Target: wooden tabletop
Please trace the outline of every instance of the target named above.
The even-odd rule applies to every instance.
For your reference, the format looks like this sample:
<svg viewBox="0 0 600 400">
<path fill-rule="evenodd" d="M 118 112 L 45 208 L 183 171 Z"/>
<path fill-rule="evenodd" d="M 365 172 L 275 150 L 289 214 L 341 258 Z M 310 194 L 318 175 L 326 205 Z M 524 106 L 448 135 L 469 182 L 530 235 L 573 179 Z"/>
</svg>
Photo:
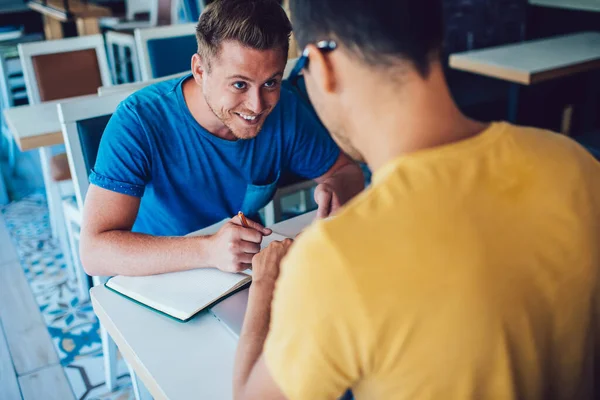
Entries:
<svg viewBox="0 0 600 400">
<path fill-rule="evenodd" d="M 185 324 L 163 316 L 147 308 L 140 306 L 102 286 L 97 286 L 91 289 L 91 297 L 94 310 L 99 319 L 119 348 L 124 357 L 128 361 L 155 399 L 185 400 L 194 398 L 211 399 L 232 399 L 232 382 L 234 359 L 237 340 L 222 323 L 207 311 L 202 312 Z M 313 221 L 316 213 L 313 212 L 273 225 L 271 229 L 285 236 L 294 236 Z"/>
<path fill-rule="evenodd" d="M 76 0 L 69 0 L 69 10 L 75 18 L 95 18 L 113 15 L 110 8 L 100 6 L 90 3 L 86 3 Z M 67 22 L 66 11 L 62 0 L 48 0 L 46 6 L 37 2 L 30 1 L 28 4 L 29 8 L 42 14 L 63 22 Z"/>
<path fill-rule="evenodd" d="M 73 102 L 92 97 L 98 97 L 94 94 L 46 102 L 34 105 L 27 105 L 5 109 L 4 116 L 8 127 L 20 150 L 23 151 L 64 143 L 58 114 L 57 105 L 61 103 Z"/>
<path fill-rule="evenodd" d="M 569 9 L 587 11 L 600 11 L 600 1 L 596 0 L 529 0 L 529 4 L 536 6 L 548 7 Z"/>
<path fill-rule="evenodd" d="M 600 68 L 600 32 L 585 32 L 501 46 L 453 54 L 449 58 L 449 63 L 452 68 L 475 73 L 512 82 L 528 85 L 577 73 Z"/>
</svg>

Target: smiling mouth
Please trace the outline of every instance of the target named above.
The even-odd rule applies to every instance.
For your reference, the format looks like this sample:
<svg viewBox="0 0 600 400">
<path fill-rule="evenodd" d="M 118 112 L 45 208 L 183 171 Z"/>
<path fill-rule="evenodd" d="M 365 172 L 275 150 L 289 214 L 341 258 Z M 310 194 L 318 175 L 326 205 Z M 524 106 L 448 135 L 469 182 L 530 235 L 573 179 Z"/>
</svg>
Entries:
<svg viewBox="0 0 600 400">
<path fill-rule="evenodd" d="M 247 124 L 252 125 L 256 124 L 259 121 L 262 114 L 255 115 L 251 115 L 242 113 L 234 112 L 234 114 L 238 116 L 241 119 Z"/>
</svg>

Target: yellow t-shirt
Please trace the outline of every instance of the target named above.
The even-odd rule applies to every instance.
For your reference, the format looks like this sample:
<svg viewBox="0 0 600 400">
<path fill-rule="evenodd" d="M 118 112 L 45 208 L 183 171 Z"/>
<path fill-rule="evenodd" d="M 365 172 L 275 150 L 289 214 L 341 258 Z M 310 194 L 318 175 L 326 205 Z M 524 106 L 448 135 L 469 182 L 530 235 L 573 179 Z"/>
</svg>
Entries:
<svg viewBox="0 0 600 400">
<path fill-rule="evenodd" d="M 279 387 L 289 399 L 336 399 L 350 386 L 357 399 L 583 399 L 588 396 L 594 339 L 599 334 L 593 327 L 597 307 L 600 234 L 600 165 L 583 148 L 563 135 L 496 122 L 478 136 L 460 142 L 403 156 L 393 161 L 376 173 L 372 187 L 353 200 L 337 217 L 314 225 L 299 238 L 284 261 L 274 297 L 270 330 L 264 349 L 267 366 Z"/>
</svg>

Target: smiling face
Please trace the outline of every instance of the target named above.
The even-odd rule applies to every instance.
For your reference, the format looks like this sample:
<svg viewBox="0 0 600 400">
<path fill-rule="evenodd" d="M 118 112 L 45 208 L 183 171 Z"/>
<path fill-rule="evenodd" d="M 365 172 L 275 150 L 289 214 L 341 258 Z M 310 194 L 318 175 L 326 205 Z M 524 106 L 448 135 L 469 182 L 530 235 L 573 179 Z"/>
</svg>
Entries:
<svg viewBox="0 0 600 400">
<path fill-rule="evenodd" d="M 214 115 L 230 132 L 235 139 L 250 139 L 257 136 L 264 123 L 266 118 L 276 105 L 279 100 L 281 83 L 286 62 L 286 54 L 284 49 L 278 48 L 266 50 L 258 50 L 245 47 L 238 42 L 232 41 L 225 41 L 221 44 L 218 54 L 209 60 L 202 60 L 199 55 L 194 56 L 194 73 L 196 81 L 201 85 L 202 93 L 207 104 Z"/>
</svg>

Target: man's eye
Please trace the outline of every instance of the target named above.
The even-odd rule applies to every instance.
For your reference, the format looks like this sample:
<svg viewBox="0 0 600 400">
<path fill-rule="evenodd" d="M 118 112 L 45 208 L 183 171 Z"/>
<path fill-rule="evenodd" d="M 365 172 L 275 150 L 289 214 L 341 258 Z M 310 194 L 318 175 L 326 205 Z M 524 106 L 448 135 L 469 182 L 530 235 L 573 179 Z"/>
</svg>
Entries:
<svg viewBox="0 0 600 400">
<path fill-rule="evenodd" d="M 265 82 L 264 85 L 267 88 L 271 88 L 276 87 L 278 83 L 277 80 L 272 80 Z"/>
<path fill-rule="evenodd" d="M 246 88 L 246 83 L 244 82 L 235 82 L 234 84 L 233 82 L 233 87 L 239 90 L 242 90 Z"/>
</svg>

